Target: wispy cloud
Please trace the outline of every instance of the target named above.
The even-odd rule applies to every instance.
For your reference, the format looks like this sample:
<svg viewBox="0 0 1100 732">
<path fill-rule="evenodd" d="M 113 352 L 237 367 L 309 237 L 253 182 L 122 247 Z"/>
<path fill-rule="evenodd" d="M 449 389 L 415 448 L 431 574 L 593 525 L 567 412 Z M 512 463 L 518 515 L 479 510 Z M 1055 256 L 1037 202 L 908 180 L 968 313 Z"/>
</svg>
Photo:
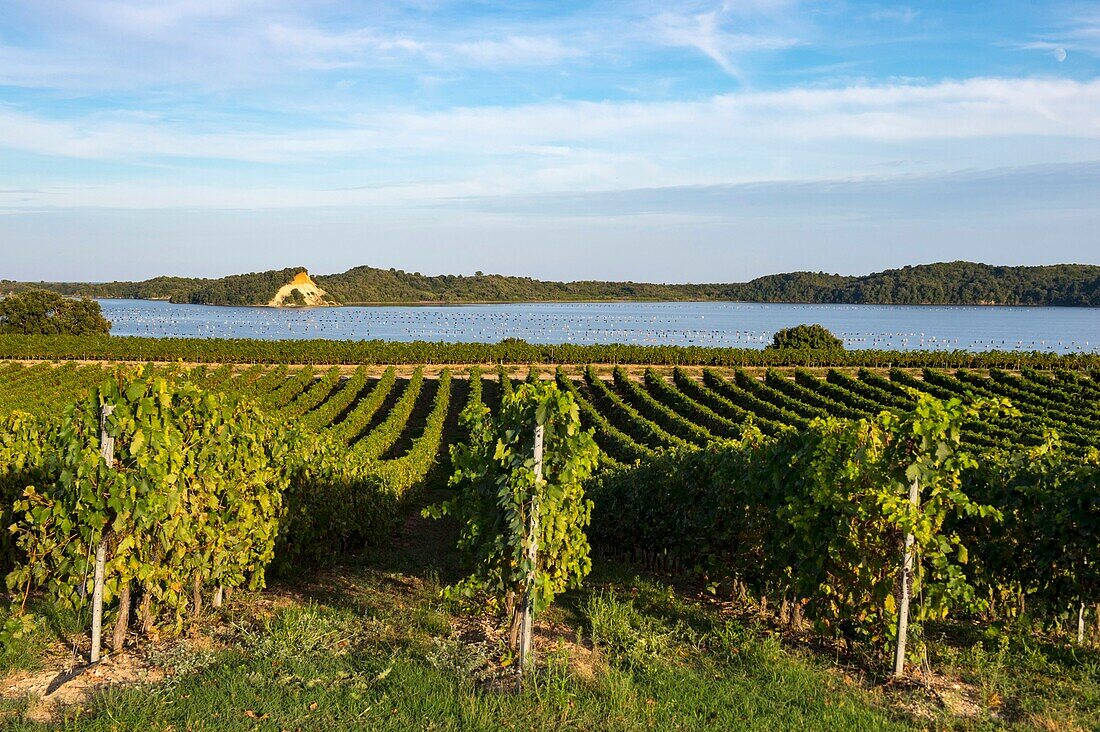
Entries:
<svg viewBox="0 0 1100 732">
<path fill-rule="evenodd" d="M 1034 50 L 1048 53 L 1060 62 L 1064 61 L 1071 52 L 1083 53 L 1100 58 L 1100 11 L 1074 16 L 1062 22 L 1057 30 L 1038 35 L 1032 40 L 1015 44 L 1020 50 Z"/>
<path fill-rule="evenodd" d="M 448 207 L 503 213 L 554 216 L 583 216 L 689 215 L 719 219 L 768 218 L 796 209 L 806 216 L 844 218 L 876 216 L 896 221 L 913 217 L 964 218 L 980 213 L 1038 211 L 1081 211 L 1096 214 L 1094 202 L 1100 191 L 1100 160 L 1073 164 L 1052 164 L 977 170 L 950 171 L 916 175 L 885 175 L 813 180 L 794 180 L 695 186 L 677 186 L 589 192 L 584 194 L 556 193 L 529 195 L 467 197 L 440 203 Z"/>
<path fill-rule="evenodd" d="M 198 23 L 214 23 L 239 18 L 250 12 L 270 12 L 281 4 L 269 0 L 220 0 L 213 2 L 206 0 L 151 0 L 147 2 L 128 2 L 120 0 L 73 0 L 66 2 L 55 0 L 42 0 L 37 4 L 49 12 L 59 13 L 58 17 L 69 17 L 83 23 L 89 23 L 133 37 L 159 38 Z"/>
<path fill-rule="evenodd" d="M 353 31 L 328 32 L 314 27 L 273 24 L 266 29 L 266 36 L 273 47 L 288 53 L 299 54 L 302 62 L 316 68 L 353 68 L 396 55 L 415 56 L 432 65 L 442 67 L 458 67 L 473 66 L 498 68 L 553 65 L 565 60 L 586 56 L 585 50 L 570 46 L 555 38 L 515 35 L 458 42 L 443 42 L 405 37 L 385 36 L 366 28 Z"/>
<path fill-rule="evenodd" d="M 772 12 L 787 3 L 753 3 L 736 5 L 728 1 L 720 6 L 706 11 L 686 14 L 669 12 L 658 14 L 653 21 L 658 41 L 670 46 L 694 48 L 709 58 L 729 75 L 744 81 L 744 76 L 737 59 L 740 55 L 747 52 L 790 48 L 799 42 L 795 38 L 764 31 L 758 32 L 748 32 L 736 29 L 748 25 L 745 19 L 749 10 L 756 14 L 764 13 L 770 20 Z"/>
<path fill-rule="evenodd" d="M 940 171 L 965 165 L 985 168 L 1005 163 L 1004 150 L 1011 147 L 1014 164 L 1100 160 L 1100 83 L 1026 79 L 980 79 L 932 85 L 871 86 L 724 94 L 699 102 L 575 102 L 458 108 L 429 112 L 339 113 L 343 123 L 257 131 L 253 120 L 226 117 L 200 132 L 156 114 L 97 113 L 78 120 L 60 120 L 0 107 L 0 149 L 83 165 L 132 166 L 134 181 L 71 182 L 6 199 L 8 205 L 123 207 L 205 206 L 276 207 L 343 205 L 420 205 L 461 196 L 601 191 L 646 186 L 709 185 L 766 180 L 829 178 L 881 172 L 883 161 L 909 161 L 892 167 L 900 173 Z M 11 173 L 0 173 L 0 186 L 23 188 Z M 239 164 L 262 166 L 240 184 Z"/>
<path fill-rule="evenodd" d="M 288 73 L 407 68 L 411 72 L 472 68 L 497 69 L 549 66 L 584 57 L 589 52 L 563 37 L 513 28 L 508 24 L 451 27 L 437 23 L 400 22 L 401 16 L 381 5 L 371 13 L 372 6 L 346 11 L 347 18 L 330 19 L 334 4 L 300 4 L 277 0 L 165 0 L 160 2 L 13 0 L 9 7 L 0 6 L 0 32 L 8 15 L 12 24 L 39 30 L 35 44 L 5 45 L 0 33 L 0 84 L 57 89 L 124 89 L 162 87 L 184 84 L 216 89 L 286 83 Z"/>
<path fill-rule="evenodd" d="M 554 38 L 522 36 L 510 36 L 502 40 L 484 40 L 454 44 L 450 49 L 458 55 L 480 64 L 495 66 L 510 64 L 532 64 L 536 65 L 553 64 L 566 59 L 576 58 L 587 55 L 585 51 L 569 46 Z"/>
<path fill-rule="evenodd" d="M 838 88 L 796 88 L 782 91 L 729 93 L 696 102 L 561 102 L 512 106 L 459 107 L 436 112 L 335 110 L 332 119 L 284 131 L 273 128 L 257 131 L 253 120 L 230 117 L 211 121 L 207 130 L 197 131 L 154 114 L 98 113 L 76 120 L 60 120 L 0 106 L 0 147 L 56 157 L 132 160 L 153 156 L 282 162 L 368 152 L 445 150 L 498 153 L 615 143 L 620 148 L 691 142 L 708 146 L 736 140 L 790 139 L 892 141 L 1040 135 L 1100 139 L 1100 81 L 994 78 L 924 85 L 866 85 Z"/>
<path fill-rule="evenodd" d="M 409 38 L 395 37 L 384 37 L 368 28 L 330 32 L 313 27 L 280 23 L 272 23 L 266 27 L 264 34 L 272 46 L 301 52 L 311 55 L 337 54 L 342 55 L 357 55 L 369 51 L 389 52 L 394 50 L 413 53 L 419 53 L 426 50 L 426 44 Z"/>
<path fill-rule="evenodd" d="M 907 25 L 913 22 L 918 16 L 919 12 L 908 6 L 893 6 L 891 7 L 880 7 L 871 11 L 868 16 L 871 20 L 879 22 L 890 22 L 899 23 Z"/>
</svg>

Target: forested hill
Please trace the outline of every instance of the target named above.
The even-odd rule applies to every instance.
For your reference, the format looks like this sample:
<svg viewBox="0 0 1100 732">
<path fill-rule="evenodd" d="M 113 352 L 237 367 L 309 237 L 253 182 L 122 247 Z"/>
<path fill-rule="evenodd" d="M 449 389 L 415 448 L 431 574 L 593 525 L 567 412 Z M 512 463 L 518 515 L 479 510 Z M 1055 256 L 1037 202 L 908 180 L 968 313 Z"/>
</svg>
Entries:
<svg viewBox="0 0 1100 732">
<path fill-rule="evenodd" d="M 968 262 L 950 262 L 906 267 L 860 276 L 847 277 L 804 272 L 765 276 L 743 284 L 733 285 L 723 293 L 723 298 L 765 302 L 800 302 L 890 304 L 1027 305 L 1100 306 L 1100 266 L 1075 264 L 1026 267 L 995 266 Z"/>
<path fill-rule="evenodd" d="M 223 305 L 264 305 L 285 285 L 305 268 L 297 267 L 216 278 L 190 278 L 163 276 L 138 282 L 78 283 L 56 283 L 52 282 L 18 283 L 0 280 L 0 293 L 33 288 L 49 289 L 68 295 L 83 295 L 93 297 L 170 300 L 179 303 Z"/>
<path fill-rule="evenodd" d="M 955 262 L 905 267 L 862 276 L 846 276 L 807 272 L 770 275 L 744 283 L 686 285 L 595 281 L 556 282 L 501 275 L 429 275 L 361 266 L 335 275 L 313 276 L 317 284 L 339 303 L 411 303 L 644 299 L 651 300 L 720 300 L 768 302 L 899 304 L 976 304 L 1100 306 L 1100 265 L 1059 265 L 1028 267 L 1005 267 L 963 262 Z M 0 294 L 38 286 L 66 294 L 116 298 L 169 299 L 175 302 L 227 305 L 261 305 L 270 301 L 274 294 L 304 268 L 299 267 L 211 279 L 160 277 L 140 282 L 86 283 L 19 283 L 0 280 Z"/>
</svg>

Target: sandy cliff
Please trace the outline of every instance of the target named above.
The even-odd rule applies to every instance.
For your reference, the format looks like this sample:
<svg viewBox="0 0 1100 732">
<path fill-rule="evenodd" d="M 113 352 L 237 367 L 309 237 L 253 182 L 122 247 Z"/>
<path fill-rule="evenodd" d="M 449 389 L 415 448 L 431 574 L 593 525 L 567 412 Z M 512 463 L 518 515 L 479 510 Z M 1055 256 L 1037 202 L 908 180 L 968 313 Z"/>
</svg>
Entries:
<svg viewBox="0 0 1100 732">
<path fill-rule="evenodd" d="M 295 276 L 291 282 L 281 287 L 272 299 L 268 302 L 268 306 L 275 307 L 309 307 L 329 305 L 335 304 L 328 294 L 315 283 L 305 270 Z"/>
</svg>

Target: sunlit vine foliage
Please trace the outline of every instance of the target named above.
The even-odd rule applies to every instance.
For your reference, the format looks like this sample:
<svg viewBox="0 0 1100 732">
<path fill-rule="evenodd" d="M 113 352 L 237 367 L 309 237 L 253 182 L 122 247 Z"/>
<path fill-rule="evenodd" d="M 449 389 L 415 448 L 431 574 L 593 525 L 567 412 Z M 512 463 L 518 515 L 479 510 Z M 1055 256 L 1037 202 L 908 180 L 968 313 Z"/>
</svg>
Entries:
<svg viewBox="0 0 1100 732">
<path fill-rule="evenodd" d="M 495 417 L 481 401 L 469 403 L 460 419 L 469 436 L 468 441 L 451 447 L 455 472 L 451 482 L 461 490 L 454 498 L 424 511 L 429 516 L 453 515 L 463 524 L 458 546 L 474 556 L 475 573 L 445 590 L 450 598 L 484 602 L 492 609 L 515 615 L 518 597 L 525 591 L 529 571 L 534 570 L 534 612 L 544 611 L 560 591 L 578 586 L 591 569 L 590 548 L 585 532 L 590 520 L 592 502 L 584 496 L 583 483 L 596 468 L 599 453 L 590 431 L 582 430 L 578 407 L 571 394 L 558 389 L 553 383 L 525 381 L 506 394 Z M 534 456 L 535 424 L 545 426 L 543 479 L 536 481 Z M 533 501 L 538 503 L 538 532 L 532 536 L 528 530 Z M 533 568 L 526 552 L 530 541 L 537 541 L 537 562 Z"/>
<path fill-rule="evenodd" d="M 610 472 L 601 479 L 594 493 L 596 499 L 595 536 L 600 545 L 615 551 L 637 550 L 677 556 L 714 580 L 732 576 L 758 593 L 795 599 L 822 632 L 888 651 L 896 621 L 901 545 L 906 532 L 914 535 L 919 571 L 914 579 L 914 622 L 945 616 L 950 609 L 977 610 L 983 603 L 964 570 L 970 550 L 951 519 L 959 516 L 997 522 L 999 510 L 966 494 L 962 476 L 977 463 L 959 444 L 961 425 L 968 420 L 1008 409 L 1006 403 L 942 401 L 921 394 L 913 411 L 899 415 L 888 411 L 864 420 L 815 419 L 805 430 L 768 437 L 750 430 L 741 441 L 714 444 L 705 449 L 668 451 L 647 463 Z M 907 500 L 911 481 L 920 485 L 920 501 L 915 508 Z"/>
<path fill-rule="evenodd" d="M 40 425 L 36 449 L 42 450 L 37 478 L 14 505 L 14 533 L 22 557 L 6 581 L 11 589 L 42 588 L 62 606 L 79 606 L 90 591 L 92 556 L 101 540 L 108 546 L 104 602 L 112 602 L 124 586 L 133 586 L 145 599 L 150 612 L 166 611 L 178 627 L 195 586 L 263 587 L 265 566 L 271 561 L 288 477 L 283 465 L 290 447 L 282 429 L 249 403 L 236 403 L 219 394 L 204 391 L 181 375 L 146 369 L 140 372 L 121 370 L 66 410 L 57 422 Z M 100 412 L 108 404 L 115 408 L 104 424 L 115 441 L 116 464 L 111 468 L 100 453 Z"/>
</svg>

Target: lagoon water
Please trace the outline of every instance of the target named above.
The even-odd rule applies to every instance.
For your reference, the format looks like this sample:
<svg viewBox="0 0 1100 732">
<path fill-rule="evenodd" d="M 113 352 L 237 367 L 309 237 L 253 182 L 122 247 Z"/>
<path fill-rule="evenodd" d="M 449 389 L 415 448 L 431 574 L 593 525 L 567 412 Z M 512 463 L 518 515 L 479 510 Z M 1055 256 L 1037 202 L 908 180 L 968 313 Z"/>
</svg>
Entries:
<svg viewBox="0 0 1100 732">
<path fill-rule="evenodd" d="M 693 302 L 530 303 L 428 306 L 388 306 L 288 309 L 186 305 L 155 301 L 101 299 L 105 316 L 113 322 L 112 334 L 124 336 L 290 339 L 379 339 L 403 341 L 496 342 L 513 336 L 534 343 L 615 343 L 763 348 L 777 329 L 803 323 L 820 323 L 842 338 L 849 348 L 1041 351 L 1063 353 L 1100 353 L 1100 309 L 1051 307 L 826 305 Z"/>
</svg>

